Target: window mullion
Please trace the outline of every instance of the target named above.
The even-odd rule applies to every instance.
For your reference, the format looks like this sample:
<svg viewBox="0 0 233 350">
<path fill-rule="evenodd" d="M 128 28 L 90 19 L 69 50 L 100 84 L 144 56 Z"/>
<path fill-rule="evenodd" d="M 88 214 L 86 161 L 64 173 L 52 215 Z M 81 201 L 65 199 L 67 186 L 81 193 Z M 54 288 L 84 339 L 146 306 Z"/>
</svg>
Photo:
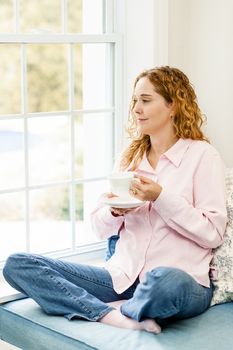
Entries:
<svg viewBox="0 0 233 350">
<path fill-rule="evenodd" d="M 113 164 L 113 160 L 115 157 L 115 135 L 114 131 L 113 124 L 115 113 L 114 98 L 115 94 L 115 87 L 114 80 L 115 82 L 114 69 L 114 55 L 115 49 L 114 45 L 110 45 L 106 53 L 107 57 L 106 58 L 106 68 L 107 72 L 106 79 L 106 83 L 107 103 L 112 106 L 113 106 L 113 111 L 111 114 L 111 118 L 107 118 L 107 144 L 111 147 L 108 147 L 107 162 L 107 168 L 110 174 L 111 170 L 112 172 Z"/>
<path fill-rule="evenodd" d="M 60 0 L 61 2 L 61 32 L 64 34 L 68 33 L 67 32 L 67 0 Z"/>
<path fill-rule="evenodd" d="M 14 22 L 14 31 L 15 33 L 19 33 L 19 1 L 17 0 L 13 0 L 13 8 L 14 16 L 13 20 Z"/>
<path fill-rule="evenodd" d="M 115 89 L 114 100 L 115 110 L 114 127 L 115 141 L 114 146 L 115 154 L 121 150 L 123 146 L 123 130 L 122 125 L 126 124 L 125 123 L 124 116 L 124 98 L 125 94 L 123 81 L 124 71 L 124 63 L 122 47 L 123 47 L 121 40 L 116 42 L 115 49 L 115 53 L 114 58 L 115 56 L 114 69 L 114 91 Z"/>
<path fill-rule="evenodd" d="M 71 178 L 70 189 L 70 215 L 72 231 L 72 248 L 74 251 L 76 244 L 76 219 L 75 215 L 76 211 L 75 194 L 75 182 L 74 184 L 75 176 L 75 146 L 74 123 L 74 117 L 73 113 L 74 107 L 74 71 L 73 52 L 73 48 L 74 50 L 73 44 L 70 44 L 68 48 L 68 86 L 69 104 L 70 120 L 69 118 L 70 130 L 70 148 L 71 152 L 70 157 L 70 174 Z"/>
<path fill-rule="evenodd" d="M 27 118 L 46 117 L 50 117 L 55 116 L 53 117 L 60 116 L 69 115 L 72 113 L 69 111 L 62 111 L 57 112 L 35 112 L 27 113 Z M 72 112 L 74 114 L 81 114 L 79 115 L 90 114 L 101 113 L 112 112 L 114 111 L 114 107 L 106 107 L 108 108 L 88 109 L 73 109 Z M 24 114 L 20 113 L 21 114 L 9 114 L 1 116 L 0 115 L 0 120 L 8 119 L 7 120 L 13 119 L 17 119 L 24 118 Z"/>
<path fill-rule="evenodd" d="M 119 130 L 122 130 L 123 107 L 122 54 L 122 42 L 121 35 L 115 34 L 114 8 L 115 0 L 103 0 L 103 33 L 100 33 L 101 21 L 96 22 L 98 27 L 96 34 L 88 26 L 88 21 L 86 16 L 87 25 L 83 33 L 68 33 L 69 16 L 68 0 L 61 0 L 56 3 L 56 16 L 60 22 L 56 33 L 52 30 L 45 33 L 39 30 L 36 34 L 27 26 L 23 29 L 23 25 L 31 20 L 22 13 L 20 0 L 13 0 L 14 12 L 14 32 L 10 34 L 0 34 L 0 42 L 20 48 L 21 96 L 21 111 L 12 108 L 12 114 L 0 115 L 0 122 L 6 119 L 12 119 L 12 125 L 16 121 L 21 124 L 20 137 L 20 160 L 23 167 L 20 173 L 25 180 L 15 184 L 15 189 L 5 184 L 8 189 L 0 190 L 0 194 L 19 192 L 18 198 L 23 192 L 24 200 L 24 219 L 25 225 L 22 234 L 26 239 L 26 250 L 36 249 L 35 240 L 37 233 L 37 227 L 30 220 L 35 213 L 43 209 L 37 210 L 37 202 L 47 197 L 36 197 L 40 189 L 43 196 L 50 189 L 56 186 L 54 193 L 63 186 L 65 191 L 69 190 L 69 204 L 66 191 L 64 197 L 65 206 L 58 204 L 54 207 L 60 209 L 56 217 L 51 210 L 43 216 L 38 216 L 38 221 L 46 224 L 45 218 L 51 218 L 51 223 L 58 224 L 63 236 L 63 227 L 57 218 L 61 218 L 72 230 L 72 249 L 70 249 L 70 236 L 64 235 L 66 242 L 63 250 L 62 239 L 57 246 L 50 243 L 49 250 L 55 254 L 73 253 L 79 250 L 92 249 L 85 245 L 91 238 L 83 236 L 83 228 L 89 233 L 90 227 L 87 217 L 92 204 L 92 198 L 102 187 L 106 178 L 106 172 L 111 170 L 115 152 L 118 151 Z M 35 46 L 53 46 L 57 48 L 58 44 L 67 48 L 66 58 L 62 52 L 62 72 L 65 78 L 60 83 L 65 100 L 68 92 L 68 105 L 66 99 L 64 105 L 51 102 L 51 109 L 45 103 L 42 108 L 32 108 L 35 93 L 45 95 L 47 90 L 43 91 L 43 85 L 39 84 L 46 70 L 43 65 L 48 59 L 52 72 L 52 55 L 41 54 L 41 58 L 34 60 Z M 60 156 L 59 149 L 56 154 L 56 144 L 61 144 L 61 157 L 55 157 L 55 166 L 59 164 L 57 175 L 64 164 L 60 177 L 50 175 L 49 171 L 57 168 L 48 169 L 48 176 L 40 176 L 40 170 L 46 168 L 45 158 L 49 160 L 53 153 Z M 81 134 L 81 128 L 77 130 L 76 116 L 84 116 L 85 122 L 82 128 L 89 131 L 92 124 L 93 138 L 89 140 Z M 50 117 L 49 123 L 60 126 L 60 121 L 67 120 L 70 125 L 65 124 L 64 133 L 62 128 L 57 134 L 47 126 L 45 118 Z M 78 190 L 85 184 L 84 194 L 85 198 L 84 208 L 76 199 Z M 93 151 L 100 156 L 101 167 L 97 168 L 91 158 Z M 78 74 L 81 74 L 81 97 L 75 89 Z M 44 143 L 50 135 L 58 135 L 56 139 L 51 138 L 48 144 Z M 31 77 L 37 71 L 38 86 Z M 89 56 L 78 60 L 85 50 Z M 84 170 L 76 173 L 76 166 L 85 168 Z M 48 251 L 38 244 L 38 248 L 43 253 Z M 75 139 L 80 132 L 80 146 Z M 76 104 L 77 97 L 86 102 Z M 101 138 L 98 139 L 98 126 L 101 131 Z M 79 53 L 79 45 L 85 48 Z M 95 165 L 89 168 L 93 171 L 88 171 L 90 163 Z M 83 16 L 83 6 L 79 10 Z M 82 157 L 82 150 L 85 157 L 85 163 Z M 56 78 L 53 83 L 56 89 Z M 37 158 L 41 162 L 38 167 Z M 19 31 L 25 29 L 25 34 Z M 76 55 L 76 46 L 78 46 L 78 52 Z M 37 149 L 35 154 L 35 147 L 42 147 Z M 76 146 L 80 152 L 76 153 Z M 27 6 L 23 11 L 27 12 Z M 91 75 L 92 69 L 94 78 Z M 22 214 L 20 218 L 22 224 Z M 84 215 L 80 214 L 83 210 Z"/>
<path fill-rule="evenodd" d="M 0 43 L 24 43 L 33 44 L 40 43 L 44 44 L 49 43 L 49 44 L 72 43 L 115 43 L 118 39 L 120 35 L 114 34 L 45 34 L 47 35 L 41 34 L 35 34 L 37 35 L 31 34 L 0 34 Z"/>
<path fill-rule="evenodd" d="M 22 44 L 21 47 L 21 93 L 22 113 L 24 117 L 24 161 L 25 171 L 24 169 L 25 177 L 25 217 L 26 239 L 26 250 L 30 252 L 30 226 L 29 221 L 30 223 L 29 210 L 29 174 L 28 139 L 28 130 L 27 107 L 27 99 L 28 101 L 27 94 L 27 65 L 26 48 L 26 44 Z"/>
<path fill-rule="evenodd" d="M 113 33 L 114 31 L 114 14 L 113 16 L 114 10 L 114 4 L 113 0 L 103 0 L 103 32 L 106 33 Z"/>
<path fill-rule="evenodd" d="M 68 78 L 69 102 L 69 112 L 72 113 L 74 109 L 74 73 L 73 54 L 73 43 L 71 43 L 68 48 Z"/>
</svg>

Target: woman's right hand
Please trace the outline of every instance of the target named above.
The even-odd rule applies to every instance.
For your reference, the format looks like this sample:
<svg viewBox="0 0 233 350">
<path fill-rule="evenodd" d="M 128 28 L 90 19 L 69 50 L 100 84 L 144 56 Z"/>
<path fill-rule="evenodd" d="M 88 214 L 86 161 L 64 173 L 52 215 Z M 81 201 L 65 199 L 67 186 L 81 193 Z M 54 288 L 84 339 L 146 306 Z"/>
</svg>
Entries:
<svg viewBox="0 0 233 350">
<path fill-rule="evenodd" d="M 123 216 L 129 212 L 133 210 L 134 210 L 134 208 L 130 208 L 124 209 L 126 208 L 120 208 L 110 207 L 110 210 L 113 216 Z M 111 192 L 110 193 L 106 193 L 105 196 L 108 198 L 118 197 L 118 196 Z"/>
<path fill-rule="evenodd" d="M 133 210 L 135 209 L 133 208 L 126 208 L 128 209 L 120 208 L 110 207 L 110 210 L 113 216 L 123 216 Z"/>
</svg>

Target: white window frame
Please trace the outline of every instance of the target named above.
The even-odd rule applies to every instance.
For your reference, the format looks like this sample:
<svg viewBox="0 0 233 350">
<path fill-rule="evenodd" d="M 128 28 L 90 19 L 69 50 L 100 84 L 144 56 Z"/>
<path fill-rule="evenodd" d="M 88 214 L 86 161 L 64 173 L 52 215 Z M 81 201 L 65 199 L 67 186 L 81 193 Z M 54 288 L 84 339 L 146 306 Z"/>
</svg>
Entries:
<svg viewBox="0 0 233 350">
<path fill-rule="evenodd" d="M 169 0 L 147 0 L 146 4 L 140 0 L 110 0 L 108 11 L 109 15 L 106 17 L 113 19 L 106 24 L 109 35 L 105 35 L 107 39 L 116 43 L 116 52 L 114 70 L 115 86 L 115 133 L 114 142 L 115 154 L 118 153 L 127 142 L 124 136 L 123 126 L 127 118 L 128 106 L 132 90 L 132 86 L 135 76 L 143 69 L 150 68 L 157 65 L 163 65 L 168 63 L 168 20 Z M 86 253 L 79 255 L 82 260 L 89 259 L 93 251 L 94 258 L 100 256 L 101 252 L 97 247 Z M 0 42 L 19 41 L 18 35 L 0 35 Z M 77 37 L 78 41 L 82 37 L 91 40 L 91 36 L 82 35 Z M 24 40 L 29 40 L 30 36 L 26 35 Z M 15 9 L 17 6 L 17 0 L 13 0 L 15 4 Z M 65 0 L 61 0 L 64 6 Z M 102 244 L 102 250 L 105 245 L 106 244 Z M 75 251 L 73 257 L 77 255 Z M 64 26 L 65 20 L 62 21 Z M 101 249 L 101 244 L 98 248 Z"/>
<path fill-rule="evenodd" d="M 110 38 L 116 41 L 115 72 L 115 120 L 115 137 L 114 139 L 115 153 L 118 153 L 127 142 L 124 137 L 123 126 L 127 118 L 128 107 L 132 91 L 132 85 L 135 77 L 143 68 L 151 68 L 152 66 L 168 64 L 168 36 L 169 0 L 147 0 L 146 3 L 140 0 L 112 0 L 108 9 L 110 15 L 106 17 L 114 20 L 107 23 Z M 104 255 L 104 250 L 106 245 L 102 243 L 98 246 L 92 248 L 85 252 L 75 252 L 66 257 L 66 260 L 88 263 L 92 263 L 103 259 Z M 10 295 L 11 293 L 7 284 L 3 279 L 0 265 L 0 289 L 3 295 Z M 6 35 L 0 35 L 0 42 L 6 39 Z M 15 39 L 14 34 L 10 38 Z"/>
<path fill-rule="evenodd" d="M 117 0 L 105 0 L 106 12 L 106 21 L 105 26 L 106 30 L 106 34 L 67 34 L 65 29 L 66 27 L 66 0 L 61 0 L 61 4 L 63 9 L 62 24 L 62 34 L 19 34 L 18 0 L 14 0 L 14 25 L 15 34 L 0 34 L 0 43 L 10 43 L 21 44 L 21 67 L 22 83 L 21 90 L 22 94 L 21 98 L 22 102 L 22 113 L 4 116 L 0 116 L 0 120 L 5 119 L 24 118 L 25 143 L 27 146 L 27 124 L 28 118 L 33 118 L 35 115 L 43 117 L 57 115 L 67 115 L 71 116 L 75 113 L 83 114 L 87 113 L 108 112 L 114 113 L 113 157 L 117 153 L 120 147 L 120 141 L 122 137 L 123 113 L 123 54 L 122 35 L 116 33 L 114 19 L 114 12 Z M 26 66 L 25 47 L 29 44 L 40 44 L 44 44 L 48 43 L 52 44 L 61 43 L 69 44 L 69 101 L 69 108 L 66 112 L 28 113 L 26 108 L 27 104 L 26 98 L 27 94 L 26 77 Z M 114 47 L 114 57 L 113 64 L 114 80 L 113 84 L 114 94 L 114 104 L 111 108 L 90 110 L 75 110 L 73 107 L 73 97 L 71 93 L 73 84 L 72 74 L 72 45 L 78 43 L 111 43 Z M 94 243 L 87 246 L 77 247 L 75 241 L 75 221 L 74 198 L 73 192 L 73 203 L 71 203 L 71 211 L 73 209 L 71 216 L 72 226 L 72 245 L 71 249 L 64 251 L 52 252 L 49 256 L 59 257 L 64 256 L 68 257 L 83 253 L 92 252 L 98 257 L 98 251 L 103 250 L 106 244 L 105 242 Z M 30 230 L 29 219 L 29 190 L 45 187 L 47 185 L 29 186 L 28 175 L 28 151 L 25 146 L 25 173 L 26 178 L 24 187 L 1 190 L 0 193 L 5 193 L 25 191 L 25 198 L 26 202 L 25 209 L 27 251 L 29 251 Z M 73 188 L 77 183 L 74 179 L 74 171 L 70 181 L 59 183 L 53 183 L 54 186 L 62 184 L 71 183 Z M 94 181 L 95 177 L 90 179 L 83 179 L 83 181 Z"/>
</svg>

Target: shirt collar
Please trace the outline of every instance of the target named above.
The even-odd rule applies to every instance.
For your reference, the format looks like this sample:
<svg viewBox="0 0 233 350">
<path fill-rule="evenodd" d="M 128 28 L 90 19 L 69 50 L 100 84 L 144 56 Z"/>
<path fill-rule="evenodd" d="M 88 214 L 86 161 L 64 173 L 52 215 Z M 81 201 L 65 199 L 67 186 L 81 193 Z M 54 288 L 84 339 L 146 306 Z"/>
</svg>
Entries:
<svg viewBox="0 0 233 350">
<path fill-rule="evenodd" d="M 192 142 L 192 140 L 190 139 L 184 139 L 180 138 L 177 142 L 162 155 L 162 157 L 166 157 L 168 159 L 177 167 L 179 167 L 184 155 Z"/>
<path fill-rule="evenodd" d="M 188 148 L 192 141 L 191 139 L 182 139 L 180 138 L 176 143 L 163 154 L 162 154 L 161 158 L 163 157 L 167 159 L 171 162 L 178 168 Z M 155 170 L 152 168 L 147 158 L 147 156 L 145 152 L 142 159 L 142 160 L 137 170 L 137 173 L 141 174 L 141 175 L 149 177 L 154 175 Z"/>
</svg>

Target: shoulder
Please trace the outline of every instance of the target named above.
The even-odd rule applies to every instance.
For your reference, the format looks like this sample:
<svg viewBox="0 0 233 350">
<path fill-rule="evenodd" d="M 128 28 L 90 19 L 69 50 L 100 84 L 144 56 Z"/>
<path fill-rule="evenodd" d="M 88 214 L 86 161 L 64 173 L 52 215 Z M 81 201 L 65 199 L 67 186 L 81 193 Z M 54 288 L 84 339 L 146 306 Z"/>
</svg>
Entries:
<svg viewBox="0 0 233 350">
<path fill-rule="evenodd" d="M 220 157 L 220 155 L 217 149 L 212 145 L 206 141 L 196 140 L 190 140 L 189 148 L 191 152 L 195 153 L 196 155 L 197 153 L 201 156 L 215 156 Z"/>
<path fill-rule="evenodd" d="M 191 139 L 187 140 L 188 144 L 188 148 L 184 156 L 183 160 L 183 164 L 190 167 L 194 169 L 197 169 L 201 167 L 212 169 L 213 168 L 225 168 L 225 165 L 223 160 L 220 154 L 216 148 L 212 145 L 209 143 L 205 141 L 195 140 L 189 140 Z"/>
<path fill-rule="evenodd" d="M 213 176 L 214 172 L 215 173 L 221 174 L 218 176 L 224 177 L 225 175 L 225 171 L 226 167 L 222 158 L 219 152 L 214 146 L 209 143 L 205 141 L 192 140 L 190 147 L 189 161 L 192 160 L 192 163 L 195 167 L 196 171 L 201 169 L 208 172 L 208 174 Z"/>
</svg>

